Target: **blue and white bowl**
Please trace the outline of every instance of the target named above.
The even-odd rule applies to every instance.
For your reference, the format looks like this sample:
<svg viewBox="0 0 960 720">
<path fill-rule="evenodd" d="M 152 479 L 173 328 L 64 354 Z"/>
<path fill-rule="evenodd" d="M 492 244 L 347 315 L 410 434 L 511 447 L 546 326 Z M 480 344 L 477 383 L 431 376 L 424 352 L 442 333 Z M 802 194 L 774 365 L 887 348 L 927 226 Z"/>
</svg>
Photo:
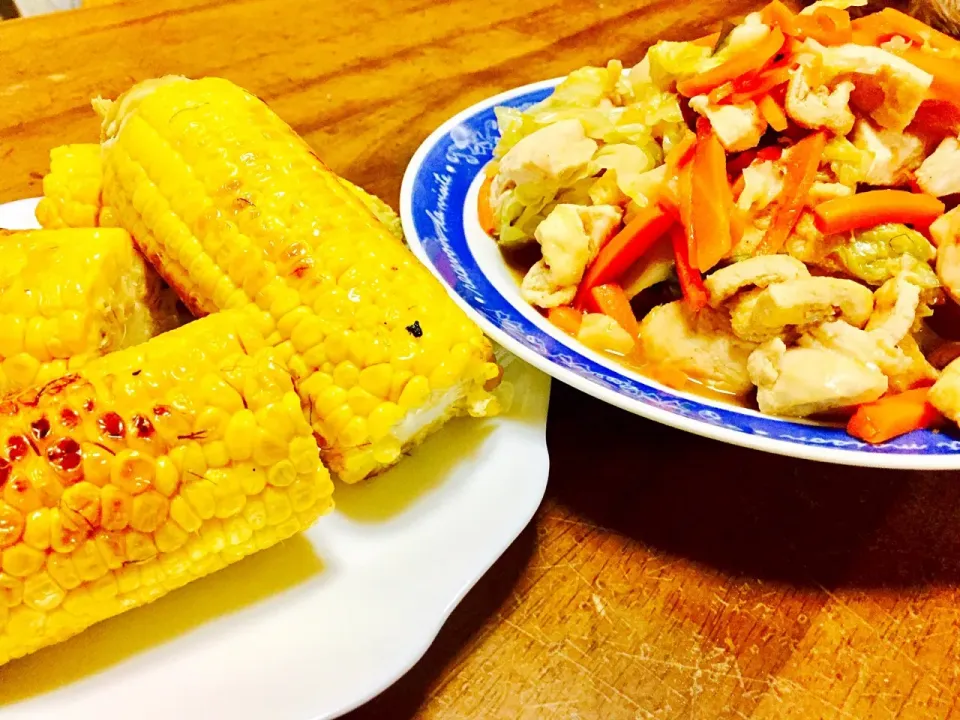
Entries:
<svg viewBox="0 0 960 720">
<path fill-rule="evenodd" d="M 401 193 L 401 214 L 404 230 L 412 249 L 448 289 L 452 296 L 489 336 L 516 355 L 560 381 L 625 410 L 666 425 L 736 445 L 806 459 L 852 465 L 908 469 L 960 469 L 960 440 L 931 430 L 917 431 L 880 445 L 866 444 L 848 435 L 842 426 L 777 418 L 672 389 L 632 371 L 591 350 L 558 330 L 522 299 L 517 284 L 494 242 L 481 228 L 476 215 L 477 197 L 484 170 L 499 137 L 494 110 L 496 106 L 526 107 L 549 96 L 558 80 L 550 80 L 509 91 L 474 105 L 443 124 L 418 148 L 405 173 Z"/>
</svg>

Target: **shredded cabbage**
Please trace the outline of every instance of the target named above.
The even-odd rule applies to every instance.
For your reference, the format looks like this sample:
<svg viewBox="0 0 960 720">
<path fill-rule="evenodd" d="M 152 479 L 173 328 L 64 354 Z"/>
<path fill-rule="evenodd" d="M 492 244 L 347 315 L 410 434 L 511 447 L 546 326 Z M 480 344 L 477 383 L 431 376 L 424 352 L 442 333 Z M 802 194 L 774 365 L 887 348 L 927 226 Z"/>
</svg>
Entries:
<svg viewBox="0 0 960 720">
<path fill-rule="evenodd" d="M 917 283 L 924 287 L 937 287 L 939 283 L 934 272 L 928 263 L 935 255 L 935 249 L 922 234 L 902 224 L 888 223 L 864 230 L 854 232 L 853 237 L 835 251 L 838 259 L 847 272 L 872 286 L 878 286 L 903 271 L 910 271 L 917 279 Z"/>
<path fill-rule="evenodd" d="M 587 137 L 601 144 L 585 174 L 553 178 L 506 189 L 496 207 L 500 244 L 515 245 L 533 241 L 535 228 L 558 202 L 581 204 L 624 204 L 630 199 L 646 204 L 647 185 L 644 175 L 663 162 L 662 142 L 673 143 L 684 134 L 685 126 L 677 96 L 658 87 L 650 80 L 650 61 L 646 59 L 633 68 L 625 71 L 619 61 L 612 61 L 605 67 L 585 67 L 571 73 L 548 98 L 524 110 L 500 107 L 495 110 L 501 137 L 494 154 L 501 161 L 523 139 L 542 129 L 562 120 L 577 120 Z"/>
<path fill-rule="evenodd" d="M 687 42 L 660 41 L 650 48 L 646 54 L 649 61 L 649 72 L 652 83 L 660 89 L 666 91 L 672 89 L 677 81 L 690 77 L 717 63 L 711 61 L 712 48 Z"/>
<path fill-rule="evenodd" d="M 840 183 L 854 188 L 857 183 L 863 181 L 870 167 L 872 160 L 872 155 L 868 151 L 860 150 L 850 141 L 844 137 L 838 136 L 830 140 L 824 148 L 823 157 L 829 164 L 832 171 Z"/>
</svg>

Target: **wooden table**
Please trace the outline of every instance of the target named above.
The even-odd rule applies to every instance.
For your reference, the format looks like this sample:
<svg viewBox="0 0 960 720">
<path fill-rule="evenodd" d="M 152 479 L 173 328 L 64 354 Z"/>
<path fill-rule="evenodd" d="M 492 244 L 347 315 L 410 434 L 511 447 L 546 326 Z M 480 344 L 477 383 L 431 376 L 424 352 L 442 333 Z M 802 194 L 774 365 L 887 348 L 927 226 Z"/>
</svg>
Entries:
<svg viewBox="0 0 960 720">
<path fill-rule="evenodd" d="M 406 677 L 351 718 L 842 718 L 943 718 L 960 716 L 953 699 L 960 688 L 960 479 L 945 473 L 897 473 L 826 467 L 728 447 L 656 426 L 555 384 L 548 430 L 553 467 L 546 501 L 534 521 L 450 618 L 434 646 Z M 404 166 L 420 141 L 446 117 L 492 93 L 613 57 L 636 62 L 651 40 L 692 36 L 724 14 L 748 11 L 753 1 L 543 0 L 406 0 L 352 4 L 328 0 L 126 0 L 118 4 L 0 25 L 0 201 L 38 194 L 50 146 L 97 137 L 90 96 L 114 96 L 138 79 L 169 73 L 224 75 L 267 99 L 341 173 L 395 203 Z"/>
</svg>

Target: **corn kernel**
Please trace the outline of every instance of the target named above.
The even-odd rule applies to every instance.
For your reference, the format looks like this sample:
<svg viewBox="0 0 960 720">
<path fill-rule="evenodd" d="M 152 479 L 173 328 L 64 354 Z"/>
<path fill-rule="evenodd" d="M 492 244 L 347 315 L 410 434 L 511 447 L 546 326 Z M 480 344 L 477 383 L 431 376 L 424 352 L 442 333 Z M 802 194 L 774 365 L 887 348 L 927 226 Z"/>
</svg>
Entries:
<svg viewBox="0 0 960 720">
<path fill-rule="evenodd" d="M 231 414 L 238 412 L 244 409 L 243 399 L 239 393 L 218 376 L 213 374 L 209 374 L 202 377 L 200 388 L 201 395 L 207 404 Z"/>
<path fill-rule="evenodd" d="M 317 498 L 317 484 L 313 477 L 300 477 L 289 487 L 289 493 L 292 506 L 295 512 L 300 512 L 304 511 L 313 505 Z"/>
<path fill-rule="evenodd" d="M 349 453 L 344 460 L 343 469 L 340 475 L 341 479 L 348 483 L 357 481 L 367 476 L 376 469 L 377 465 L 373 450 L 369 449 Z"/>
<path fill-rule="evenodd" d="M 353 417 L 339 434 L 339 439 L 344 446 L 351 447 L 356 447 L 366 442 L 369 438 L 369 433 L 367 423 L 365 419 L 361 417 Z"/>
<path fill-rule="evenodd" d="M 252 456 L 254 436 L 257 428 L 255 416 L 252 411 L 245 409 L 236 413 L 231 417 L 226 430 L 225 439 L 228 451 L 233 460 L 247 460 Z"/>
<path fill-rule="evenodd" d="M 313 315 L 310 315 L 297 324 L 290 335 L 291 342 L 299 353 L 304 353 L 310 349 L 322 343 L 324 337 L 323 326 L 320 320 Z"/>
<path fill-rule="evenodd" d="M 345 360 L 334 367 L 333 378 L 333 382 L 337 385 L 348 390 L 358 383 L 360 375 L 360 371 L 355 363 Z"/>
<path fill-rule="evenodd" d="M 119 585 L 117 580 L 113 573 L 107 573 L 89 584 L 87 588 L 92 598 L 98 603 L 107 603 L 116 597 L 119 593 Z"/>
<path fill-rule="evenodd" d="M 2 355 L 8 357 L 16 355 L 23 351 L 24 345 L 25 323 L 24 318 L 18 315 L 13 315 L 5 314 L 0 316 L 0 348 L 4 348 Z"/>
<path fill-rule="evenodd" d="M 398 459 L 402 451 L 402 446 L 399 440 L 392 436 L 386 436 L 376 442 L 373 447 L 373 453 L 375 461 L 382 465 L 391 465 Z"/>
<path fill-rule="evenodd" d="M 316 442 L 312 437 L 296 437 L 290 442 L 289 449 L 289 458 L 298 473 L 305 473 L 314 471 L 320 465 L 319 452 Z"/>
<path fill-rule="evenodd" d="M 13 507 L 0 502 L 0 549 L 9 547 L 18 541 L 24 532 L 25 522 L 23 515 Z"/>
<path fill-rule="evenodd" d="M 168 497 L 174 496 L 179 486 L 179 474 L 175 465 L 169 457 L 162 456 L 156 459 L 155 466 L 154 488 L 159 492 Z"/>
<path fill-rule="evenodd" d="M 243 516 L 254 530 L 258 530 L 266 526 L 267 520 L 266 511 L 266 507 L 263 501 L 257 498 L 250 498 L 243 509 Z"/>
<path fill-rule="evenodd" d="M 146 533 L 154 532 L 166 519 L 168 514 L 169 502 L 163 495 L 154 491 L 149 491 L 136 496 L 133 500 L 132 512 L 129 525 L 136 530 Z"/>
<path fill-rule="evenodd" d="M 97 532 L 94 538 L 96 546 L 107 568 L 111 570 L 115 570 L 123 566 L 126 559 L 126 545 L 123 533 L 106 531 L 101 530 Z"/>
<path fill-rule="evenodd" d="M 0 606 L 11 607 L 18 605 L 22 602 L 23 588 L 23 584 L 21 580 L 6 573 L 0 573 Z"/>
<path fill-rule="evenodd" d="M 154 537 L 158 550 L 162 553 L 167 553 L 172 552 L 182 547 L 188 538 L 187 533 L 182 530 L 178 524 L 171 520 L 167 520 L 156 532 Z"/>
<path fill-rule="evenodd" d="M 133 495 L 143 492 L 152 485 L 155 475 L 155 465 L 153 459 L 135 450 L 121 450 L 116 456 L 111 468 L 111 482 L 119 488 Z"/>
<path fill-rule="evenodd" d="M 288 445 L 288 440 L 279 435 L 260 427 L 256 431 L 254 442 L 253 460 L 262 467 L 268 467 L 281 460 L 286 456 Z"/>
<path fill-rule="evenodd" d="M 30 513 L 25 520 L 25 527 L 23 535 L 23 541 L 29 546 L 42 551 L 48 549 L 51 541 L 50 512 L 44 508 Z"/>
<path fill-rule="evenodd" d="M 64 490 L 60 502 L 61 514 L 66 518 L 69 514 L 67 510 L 77 515 L 71 519 L 81 527 L 92 528 L 100 522 L 101 508 L 101 492 L 97 485 L 83 481 Z"/>
<path fill-rule="evenodd" d="M 96 610 L 96 604 L 85 585 L 74 589 L 68 592 L 62 604 L 64 609 L 72 615 L 81 618 L 88 618 L 94 614 Z"/>
<path fill-rule="evenodd" d="M 141 586 L 141 573 L 140 566 L 134 565 L 125 566 L 115 574 L 118 586 L 118 590 L 120 594 L 127 594 L 136 591 Z"/>
<path fill-rule="evenodd" d="M 426 378 L 421 375 L 417 375 L 410 379 L 404 389 L 401 393 L 397 403 L 402 410 L 409 411 L 423 405 L 426 401 L 430 394 L 430 387 Z"/>
<path fill-rule="evenodd" d="M 216 506 L 214 515 L 219 518 L 226 518 L 238 513 L 246 502 L 246 496 L 242 491 L 238 474 L 231 469 L 209 470 L 207 477 L 212 484 L 214 498 Z"/>
<path fill-rule="evenodd" d="M 185 531 L 189 533 L 196 532 L 200 527 L 202 523 L 201 519 L 182 496 L 178 496 L 171 501 L 170 508 L 170 517 L 175 522 Z"/>
<path fill-rule="evenodd" d="M 44 506 L 43 499 L 34 484 L 24 475 L 16 474 L 11 477 L 3 488 L 3 501 L 25 514 Z"/>
<path fill-rule="evenodd" d="M 202 446 L 198 443 L 194 441 L 183 447 L 181 459 L 181 475 L 184 477 L 192 476 L 198 478 L 203 477 L 207 469 L 206 461 Z"/>
<path fill-rule="evenodd" d="M 235 546 L 246 542 L 252 537 L 253 529 L 242 515 L 239 515 L 224 521 L 223 525 L 225 534 L 229 545 Z"/>
<path fill-rule="evenodd" d="M 95 541 L 87 541 L 79 546 L 71 555 L 77 572 L 82 580 L 87 581 L 92 581 L 104 575 L 107 571 L 106 565 L 96 546 Z"/>
<path fill-rule="evenodd" d="M 214 485 L 208 480 L 203 479 L 192 481 L 184 484 L 181 493 L 182 496 L 196 515 L 203 520 L 211 519 L 214 515 L 216 504 L 214 493 Z"/>
<path fill-rule="evenodd" d="M 122 530 L 128 526 L 133 511 L 133 497 L 127 492 L 113 485 L 106 485 L 101 492 L 101 527 L 107 530 Z"/>
<path fill-rule="evenodd" d="M 317 411 L 324 416 L 328 416 L 345 403 L 347 399 L 347 391 L 342 388 L 335 385 L 329 385 L 317 395 L 314 404 Z M 321 375 L 318 371 L 314 376 Z"/>
<path fill-rule="evenodd" d="M 64 599 L 66 593 L 51 577 L 47 572 L 40 572 L 24 580 L 23 602 L 28 606 L 42 612 L 48 612 L 58 607 Z"/>
<path fill-rule="evenodd" d="M 217 519 L 208 521 L 205 525 L 203 535 L 208 553 L 220 553 L 226 546 L 226 537 L 224 533 L 222 522 Z"/>
<path fill-rule="evenodd" d="M 372 395 L 385 400 L 389 396 L 393 371 L 389 364 L 382 363 L 370 366 L 362 370 L 359 377 L 359 384 L 361 388 Z"/>
<path fill-rule="evenodd" d="M 271 434 L 283 441 L 284 451 L 287 443 L 297 433 L 298 429 L 287 408 L 282 403 L 272 403 L 255 412 L 257 424 L 261 430 L 268 429 Z M 297 413 L 302 416 L 302 411 L 300 407 L 299 398 L 297 398 Z"/>
<path fill-rule="evenodd" d="M 388 436 L 403 417 L 403 412 L 399 406 L 391 402 L 382 402 L 369 414 L 368 421 L 368 426 L 371 438 L 375 441 L 377 441 Z"/>
<path fill-rule="evenodd" d="M 276 534 L 279 540 L 284 540 L 288 539 L 297 533 L 302 529 L 298 517 L 292 517 L 275 526 Z"/>
<path fill-rule="evenodd" d="M 206 443 L 203 447 L 205 460 L 208 468 L 222 468 L 227 466 L 230 462 L 230 455 L 228 451 L 226 442 L 218 440 Z"/>
<path fill-rule="evenodd" d="M 347 402 L 354 413 L 363 417 L 367 417 L 382 401 L 382 400 L 360 387 L 352 387 L 347 393 Z"/>
<path fill-rule="evenodd" d="M 153 541 L 150 536 L 134 531 L 129 531 L 126 535 L 126 544 L 127 558 L 129 562 L 139 562 L 151 559 L 157 555 L 157 549 Z"/>
<path fill-rule="evenodd" d="M 114 457 L 100 446 L 89 443 L 81 443 L 83 461 L 82 464 L 83 476 L 86 480 L 99 487 L 104 487 L 110 480 L 111 461 Z"/>
<path fill-rule="evenodd" d="M 45 558 L 44 553 L 23 544 L 19 544 L 4 550 L 2 554 L 2 567 L 4 573 L 17 577 L 25 578 L 38 571 L 43 565 Z"/>
<path fill-rule="evenodd" d="M 205 442 L 222 439 L 224 435 L 231 416 L 229 413 L 221 408 L 212 406 L 206 408 L 200 412 L 194 424 L 194 434 L 201 435 Z"/>
<path fill-rule="evenodd" d="M 354 413 L 348 404 L 344 404 L 325 417 L 325 426 L 336 435 L 339 435 L 354 417 Z"/>
<path fill-rule="evenodd" d="M 289 518 L 293 511 L 290 501 L 286 494 L 278 491 L 269 486 L 263 493 L 263 501 L 265 505 L 268 525 L 276 526 L 285 521 Z"/>
<path fill-rule="evenodd" d="M 20 606 L 10 611 L 7 623 L 6 631 L 7 635 L 23 644 L 27 644 L 39 637 L 43 632 L 46 617 L 43 613 L 28 607 Z"/>
</svg>

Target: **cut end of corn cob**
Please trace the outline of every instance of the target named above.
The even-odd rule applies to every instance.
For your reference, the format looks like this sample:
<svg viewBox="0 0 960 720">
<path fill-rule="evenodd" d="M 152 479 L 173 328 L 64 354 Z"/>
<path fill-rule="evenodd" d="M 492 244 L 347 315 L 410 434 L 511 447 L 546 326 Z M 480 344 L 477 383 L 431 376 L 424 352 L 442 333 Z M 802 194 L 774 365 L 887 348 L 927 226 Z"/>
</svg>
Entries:
<svg viewBox="0 0 960 720">
<path fill-rule="evenodd" d="M 241 307 L 291 370 L 297 390 L 331 469 L 347 482 L 359 480 L 394 464 L 404 452 L 455 414 L 487 415 L 496 412 L 497 403 L 486 387 L 500 377 L 489 342 L 456 306 L 436 280 L 286 124 L 257 99 L 226 80 L 168 78 L 139 85 L 103 110 L 103 196 L 142 250 L 190 308 L 199 315 Z"/>
<path fill-rule="evenodd" d="M 137 346 L 93 361 L 82 370 L 0 401 L 0 663 L 63 640 L 97 622 L 153 600 L 178 587 L 300 532 L 332 507 L 330 476 L 318 460 L 318 449 L 289 376 L 262 335 L 249 328 L 245 315 L 231 311 L 206 318 Z"/>
<path fill-rule="evenodd" d="M 175 297 L 135 249 L 129 235 L 121 229 L 67 229 L 0 233 L 0 251 L 4 259 L 0 266 L 0 394 L 48 381 L 82 365 L 97 356 L 142 342 L 179 324 Z"/>
<path fill-rule="evenodd" d="M 43 188 L 44 196 L 36 208 L 36 218 L 43 228 L 80 228 L 117 226 L 112 211 L 102 208 L 101 194 L 102 188 L 102 167 L 99 144 L 76 144 L 55 148 L 50 153 L 50 173 L 44 177 Z"/>
</svg>

